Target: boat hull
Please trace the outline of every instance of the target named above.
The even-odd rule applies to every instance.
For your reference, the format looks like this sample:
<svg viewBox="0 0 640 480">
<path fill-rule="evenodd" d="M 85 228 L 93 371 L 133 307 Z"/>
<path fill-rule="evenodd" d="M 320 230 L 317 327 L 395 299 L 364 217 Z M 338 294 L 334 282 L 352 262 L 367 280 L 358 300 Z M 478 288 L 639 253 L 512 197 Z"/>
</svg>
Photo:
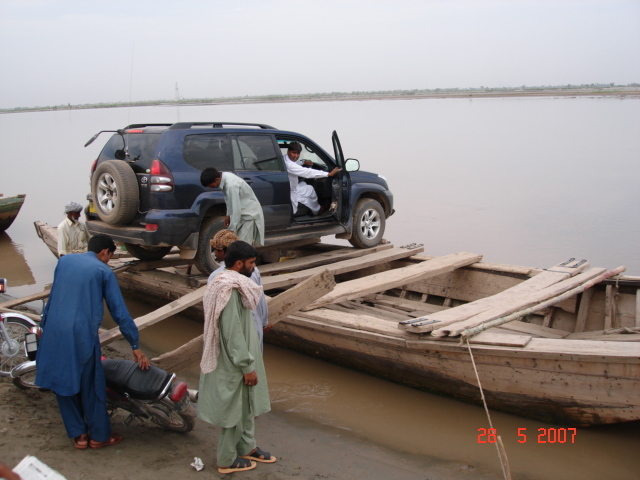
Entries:
<svg viewBox="0 0 640 480">
<path fill-rule="evenodd" d="M 24 202 L 26 195 L 22 194 L 11 197 L 0 197 L 0 232 L 3 232 L 9 228 L 17 216 Z"/>
<path fill-rule="evenodd" d="M 486 400 L 489 408 L 546 422 L 573 427 L 609 424 L 640 420 L 640 363 L 639 348 L 634 342 L 626 343 L 573 340 L 571 352 L 566 354 L 566 340 L 532 339 L 527 347 L 517 349 L 505 347 L 472 345 L 472 351 Z M 301 352 L 324 360 L 371 374 L 401 384 L 476 404 L 481 404 L 481 396 L 468 347 L 454 342 L 430 340 L 411 341 L 370 333 L 295 318 L 280 323 L 265 337 L 265 341 Z"/>
</svg>

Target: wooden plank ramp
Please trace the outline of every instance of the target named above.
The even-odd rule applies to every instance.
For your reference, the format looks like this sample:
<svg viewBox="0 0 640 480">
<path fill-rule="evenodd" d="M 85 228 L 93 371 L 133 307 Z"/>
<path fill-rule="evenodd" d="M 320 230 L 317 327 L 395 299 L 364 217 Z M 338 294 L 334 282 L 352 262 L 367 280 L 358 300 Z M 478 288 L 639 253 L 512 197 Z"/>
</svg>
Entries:
<svg viewBox="0 0 640 480">
<path fill-rule="evenodd" d="M 567 261 L 545 270 L 529 279 L 495 295 L 477 300 L 448 310 L 425 316 L 409 321 L 400 323 L 399 327 L 414 333 L 427 333 L 473 317 L 485 312 L 504 312 L 506 308 L 513 308 L 519 304 L 519 299 L 529 297 L 539 291 L 582 272 L 590 265 L 585 262 L 575 266 L 567 266 Z"/>
<path fill-rule="evenodd" d="M 297 311 L 309 301 L 320 297 L 335 288 L 335 279 L 326 270 L 315 275 L 273 298 L 268 298 L 269 316 L 269 323 L 275 324 Z M 203 334 L 180 347 L 151 360 L 162 369 L 178 372 L 197 364 L 202 355 L 203 347 Z"/>
<path fill-rule="evenodd" d="M 341 283 L 330 293 L 306 307 L 305 311 L 312 310 L 330 304 L 354 299 L 411 283 L 429 277 L 438 275 L 478 262 L 482 259 L 482 255 L 463 252 L 457 253 L 435 258 L 424 262 L 372 275 L 362 278 Z"/>
<path fill-rule="evenodd" d="M 407 248 L 402 248 L 395 247 L 366 255 L 365 256 L 337 262 L 329 265 L 316 267 L 279 275 L 273 275 L 262 279 L 265 291 L 282 288 L 290 287 L 326 269 L 333 275 L 337 275 L 355 271 L 400 259 L 409 257 L 423 251 L 423 247 Z"/>
</svg>

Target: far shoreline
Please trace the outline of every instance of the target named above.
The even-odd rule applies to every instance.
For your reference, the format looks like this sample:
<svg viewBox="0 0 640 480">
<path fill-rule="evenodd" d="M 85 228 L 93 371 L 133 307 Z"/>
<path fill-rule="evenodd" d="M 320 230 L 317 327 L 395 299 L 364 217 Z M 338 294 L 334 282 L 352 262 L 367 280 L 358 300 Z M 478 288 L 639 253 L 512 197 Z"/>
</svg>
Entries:
<svg viewBox="0 0 640 480">
<path fill-rule="evenodd" d="M 640 98 L 640 87 L 615 86 L 611 87 L 542 88 L 500 89 L 471 89 L 467 90 L 451 89 L 438 89 L 427 91 L 404 91 L 382 92 L 344 93 L 289 95 L 277 95 L 215 98 L 207 99 L 185 99 L 169 101 L 142 101 L 130 103 L 125 102 L 59 106 L 5 109 L 0 109 L 0 113 L 4 114 L 30 112 L 135 107 L 162 106 L 202 106 L 248 104 L 283 103 L 354 101 L 436 99 L 467 98 L 471 99 L 476 98 L 551 97 L 605 97 Z"/>
</svg>

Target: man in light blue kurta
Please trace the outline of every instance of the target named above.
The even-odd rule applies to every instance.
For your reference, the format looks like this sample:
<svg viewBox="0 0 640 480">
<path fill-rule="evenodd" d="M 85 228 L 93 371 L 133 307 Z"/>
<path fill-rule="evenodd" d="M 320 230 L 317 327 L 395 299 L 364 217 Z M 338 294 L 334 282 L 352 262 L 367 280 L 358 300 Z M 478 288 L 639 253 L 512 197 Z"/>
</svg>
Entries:
<svg viewBox="0 0 640 480">
<path fill-rule="evenodd" d="M 207 168 L 201 172 L 201 185 L 211 188 L 221 188 L 224 193 L 227 210 L 225 221 L 225 227 L 235 232 L 239 239 L 252 245 L 259 246 L 264 245 L 264 217 L 261 205 L 250 186 L 241 178 L 230 172 L 220 172 L 214 168 Z"/>
<path fill-rule="evenodd" d="M 106 406 L 106 383 L 101 362 L 101 351 L 98 332 L 104 313 L 103 298 L 106 302 L 110 313 L 132 348 L 135 360 L 139 363 L 141 368 L 149 368 L 149 361 L 138 347 L 138 330 L 126 308 L 115 275 L 106 264 L 115 250 L 115 245 L 109 236 L 97 235 L 90 239 L 87 253 L 66 255 L 60 259 L 55 270 L 52 289 L 43 313 L 40 325 L 43 330 L 37 354 L 37 368 L 36 385 L 55 392 L 68 436 L 74 439 L 76 449 L 99 448 L 117 443 L 119 439 L 111 435 L 111 428 Z"/>
<path fill-rule="evenodd" d="M 221 428 L 217 456 L 218 469 L 220 473 L 230 473 L 255 468 L 255 462 L 274 463 L 276 458 L 258 448 L 255 439 L 255 417 L 270 410 L 269 391 L 260 346 L 251 311 L 259 301 L 262 289 L 247 278 L 255 265 L 255 250 L 245 242 L 237 241 L 229 246 L 225 259 L 226 270 L 218 275 L 207 287 L 203 300 L 205 311 L 204 344 L 199 389 L 198 417 Z"/>
</svg>

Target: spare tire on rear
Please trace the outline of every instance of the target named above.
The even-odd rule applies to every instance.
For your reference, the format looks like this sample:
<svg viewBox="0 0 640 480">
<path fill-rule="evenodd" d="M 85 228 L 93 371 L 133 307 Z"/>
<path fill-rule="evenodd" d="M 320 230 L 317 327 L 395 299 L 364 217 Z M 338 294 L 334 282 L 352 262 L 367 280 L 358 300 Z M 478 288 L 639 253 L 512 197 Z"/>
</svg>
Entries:
<svg viewBox="0 0 640 480">
<path fill-rule="evenodd" d="M 94 205 L 101 220 L 111 225 L 128 224 L 134 219 L 138 210 L 139 196 L 137 179 L 133 170 L 126 162 L 119 160 L 108 160 L 99 164 L 92 177 L 92 192 Z"/>
</svg>

